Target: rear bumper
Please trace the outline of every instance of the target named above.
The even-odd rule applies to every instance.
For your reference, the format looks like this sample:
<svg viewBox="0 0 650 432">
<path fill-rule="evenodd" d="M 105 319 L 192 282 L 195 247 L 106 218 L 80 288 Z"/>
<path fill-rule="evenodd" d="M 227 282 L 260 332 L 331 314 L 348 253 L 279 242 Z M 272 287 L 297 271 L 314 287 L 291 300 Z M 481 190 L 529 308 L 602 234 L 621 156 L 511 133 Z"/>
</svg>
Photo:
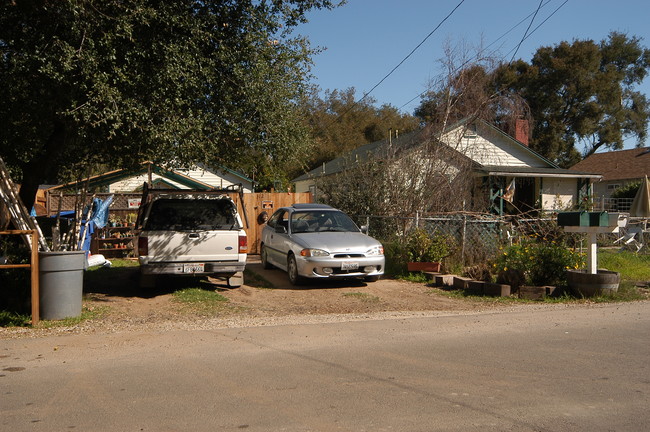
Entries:
<svg viewBox="0 0 650 432">
<path fill-rule="evenodd" d="M 244 271 L 246 262 L 232 261 L 234 262 L 204 262 L 204 271 L 187 272 L 185 264 L 190 265 L 197 263 L 189 262 L 163 262 L 140 264 L 141 273 L 145 275 L 232 275 L 235 273 Z"/>
<path fill-rule="evenodd" d="M 310 257 L 309 258 L 297 257 L 298 272 L 301 276 L 311 278 L 359 278 L 384 275 L 385 257 L 383 256 L 372 257 L 341 259 Z M 359 267 L 356 269 L 343 269 L 343 262 L 354 262 Z"/>
</svg>

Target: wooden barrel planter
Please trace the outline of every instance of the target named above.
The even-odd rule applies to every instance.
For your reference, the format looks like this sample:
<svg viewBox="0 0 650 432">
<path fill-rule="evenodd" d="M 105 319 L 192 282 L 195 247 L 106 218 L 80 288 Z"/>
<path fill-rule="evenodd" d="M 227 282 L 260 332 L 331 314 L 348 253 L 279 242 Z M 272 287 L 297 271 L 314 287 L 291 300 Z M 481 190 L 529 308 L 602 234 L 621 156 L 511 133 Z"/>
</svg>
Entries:
<svg viewBox="0 0 650 432">
<path fill-rule="evenodd" d="M 591 297 L 603 294 L 612 294 L 617 292 L 620 281 L 620 274 L 616 272 L 604 270 L 597 270 L 597 274 L 591 274 L 584 270 L 567 270 L 566 273 L 568 286 L 575 294 L 585 297 Z"/>
</svg>

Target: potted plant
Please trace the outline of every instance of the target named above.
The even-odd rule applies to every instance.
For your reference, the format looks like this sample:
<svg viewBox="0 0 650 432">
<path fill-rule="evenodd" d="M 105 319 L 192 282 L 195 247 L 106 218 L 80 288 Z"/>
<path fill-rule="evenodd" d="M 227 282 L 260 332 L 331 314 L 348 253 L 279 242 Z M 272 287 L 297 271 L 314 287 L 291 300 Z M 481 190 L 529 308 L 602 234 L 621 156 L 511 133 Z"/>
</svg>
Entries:
<svg viewBox="0 0 650 432">
<path fill-rule="evenodd" d="M 445 237 L 436 233 L 431 236 L 425 229 L 419 228 L 412 231 L 406 239 L 406 244 L 408 260 L 407 267 L 408 271 L 424 271 L 439 272 L 441 268 L 441 263 L 443 259 L 451 254 L 450 240 Z"/>
</svg>

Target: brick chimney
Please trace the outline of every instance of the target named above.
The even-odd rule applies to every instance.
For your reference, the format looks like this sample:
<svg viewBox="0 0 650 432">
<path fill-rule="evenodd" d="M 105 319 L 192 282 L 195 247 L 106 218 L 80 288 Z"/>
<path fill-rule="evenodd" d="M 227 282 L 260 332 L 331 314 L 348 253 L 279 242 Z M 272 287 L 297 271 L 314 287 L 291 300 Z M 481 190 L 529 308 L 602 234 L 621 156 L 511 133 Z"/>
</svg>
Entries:
<svg viewBox="0 0 650 432">
<path fill-rule="evenodd" d="M 522 119 L 517 119 L 515 126 L 515 139 L 523 144 L 527 146 L 529 145 L 529 124 L 528 120 Z"/>
</svg>

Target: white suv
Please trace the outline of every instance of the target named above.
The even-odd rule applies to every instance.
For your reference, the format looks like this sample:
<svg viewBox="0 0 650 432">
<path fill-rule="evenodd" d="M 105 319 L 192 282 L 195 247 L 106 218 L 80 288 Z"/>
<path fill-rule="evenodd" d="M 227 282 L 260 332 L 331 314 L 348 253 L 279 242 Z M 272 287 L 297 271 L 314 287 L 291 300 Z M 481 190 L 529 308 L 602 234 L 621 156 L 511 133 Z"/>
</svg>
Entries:
<svg viewBox="0 0 650 432">
<path fill-rule="evenodd" d="M 145 194 L 138 218 L 139 229 L 138 252 L 142 287 L 150 287 L 155 285 L 157 275 L 207 275 L 226 278 L 229 287 L 239 287 L 243 282 L 243 272 L 245 267 L 247 254 L 247 238 L 235 203 L 226 194 L 201 191 L 172 191 L 148 190 Z"/>
</svg>

